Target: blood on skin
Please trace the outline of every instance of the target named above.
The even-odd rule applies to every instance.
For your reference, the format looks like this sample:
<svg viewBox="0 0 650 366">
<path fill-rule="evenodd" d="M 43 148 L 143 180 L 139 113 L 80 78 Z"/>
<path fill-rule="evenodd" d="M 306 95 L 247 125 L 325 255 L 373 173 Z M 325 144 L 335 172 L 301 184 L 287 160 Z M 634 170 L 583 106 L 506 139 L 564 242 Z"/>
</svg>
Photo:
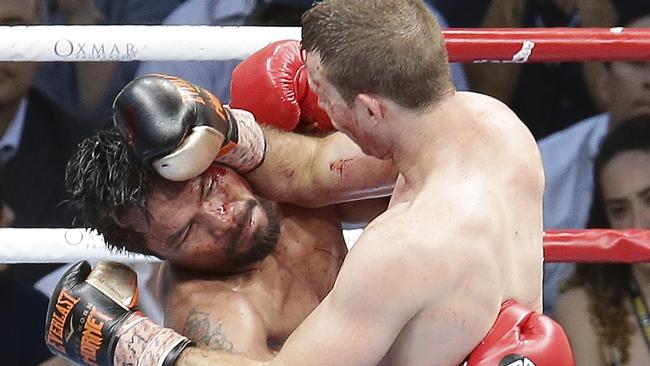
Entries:
<svg viewBox="0 0 650 366">
<path fill-rule="evenodd" d="M 343 173 L 344 167 L 345 165 L 350 163 L 353 159 L 340 159 L 336 161 L 331 163 L 330 162 L 329 169 L 332 171 L 338 171 L 340 179 L 343 179 Z"/>
<path fill-rule="evenodd" d="M 224 167 L 216 165 L 213 165 L 209 167 L 207 173 L 209 173 L 218 176 L 222 176 L 226 174 L 226 171 Z"/>
<path fill-rule="evenodd" d="M 126 115 L 125 115 L 127 131 L 128 136 L 127 137 L 127 144 L 132 150 L 134 147 L 134 136 L 136 132 L 136 125 L 135 121 L 137 118 L 136 113 L 136 109 L 135 105 L 129 105 L 126 110 Z"/>
<path fill-rule="evenodd" d="M 285 169 L 280 172 L 280 174 L 283 176 L 287 178 L 290 178 L 294 176 L 295 174 L 295 170 L 293 169 Z"/>
<path fill-rule="evenodd" d="M 225 213 L 225 209 L 224 205 L 220 205 L 217 207 L 217 211 L 220 215 L 224 215 Z"/>
</svg>

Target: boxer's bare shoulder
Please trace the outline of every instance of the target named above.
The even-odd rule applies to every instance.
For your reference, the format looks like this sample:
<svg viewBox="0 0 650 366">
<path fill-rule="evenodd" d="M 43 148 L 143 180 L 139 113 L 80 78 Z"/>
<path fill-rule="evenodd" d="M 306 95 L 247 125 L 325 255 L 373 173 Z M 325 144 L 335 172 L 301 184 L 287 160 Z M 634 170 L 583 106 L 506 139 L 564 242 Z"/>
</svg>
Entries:
<svg viewBox="0 0 650 366">
<path fill-rule="evenodd" d="M 483 131 L 490 136 L 490 132 L 495 135 L 492 140 L 497 145 L 503 148 L 504 142 L 509 146 L 515 146 L 519 154 L 529 152 L 535 155 L 537 146 L 533 136 L 527 127 L 515 113 L 505 104 L 496 98 L 486 95 L 470 92 L 457 92 L 454 97 L 455 101 L 451 107 L 457 111 L 463 111 L 455 114 L 451 112 L 451 118 L 465 118 L 473 122 L 475 121 L 484 126 Z"/>
</svg>

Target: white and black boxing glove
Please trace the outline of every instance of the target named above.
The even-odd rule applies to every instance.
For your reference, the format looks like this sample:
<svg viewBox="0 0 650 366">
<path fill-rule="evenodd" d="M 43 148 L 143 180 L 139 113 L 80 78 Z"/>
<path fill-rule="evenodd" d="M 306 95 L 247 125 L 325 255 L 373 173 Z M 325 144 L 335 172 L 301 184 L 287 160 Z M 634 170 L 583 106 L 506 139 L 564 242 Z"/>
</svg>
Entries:
<svg viewBox="0 0 650 366">
<path fill-rule="evenodd" d="M 114 121 L 117 128 L 138 160 L 144 164 L 154 169 L 164 178 L 175 181 L 187 180 L 199 175 L 215 161 L 229 165 L 241 173 L 246 173 L 255 169 L 264 160 L 265 142 L 263 133 L 251 113 L 240 110 L 232 110 L 225 106 L 211 93 L 184 80 L 171 76 L 156 74 L 150 74 L 137 78 L 125 86 L 116 97 L 113 105 Z"/>
<path fill-rule="evenodd" d="M 56 286 L 50 299 L 45 326 L 45 341 L 49 349 L 54 353 L 82 365 L 94 366 L 151 365 L 171 366 L 185 348 L 192 344 L 188 339 L 168 328 L 163 328 L 144 316 L 136 309 L 138 297 L 137 276 L 128 266 L 115 262 L 99 262 L 93 270 L 87 261 L 80 261 L 67 270 Z"/>
</svg>

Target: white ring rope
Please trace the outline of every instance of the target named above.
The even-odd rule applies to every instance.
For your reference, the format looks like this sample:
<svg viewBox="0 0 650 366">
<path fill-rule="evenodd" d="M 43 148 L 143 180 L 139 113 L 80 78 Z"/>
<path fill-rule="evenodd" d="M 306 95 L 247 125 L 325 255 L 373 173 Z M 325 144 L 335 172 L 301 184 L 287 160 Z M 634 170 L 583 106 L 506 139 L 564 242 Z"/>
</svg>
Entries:
<svg viewBox="0 0 650 366">
<path fill-rule="evenodd" d="M 127 263 L 146 262 L 159 262 L 159 258 L 137 254 L 117 252 L 106 249 L 103 237 L 95 232 L 84 229 L 65 229 L 61 228 L 49 229 L 35 229 L 1 228 L 0 233 L 0 263 L 69 263 L 84 259 L 92 261 L 109 259 Z"/>
<path fill-rule="evenodd" d="M 241 60 L 257 50 L 277 40 L 301 38 L 301 29 L 297 27 L 264 27 L 242 26 L 238 27 L 111 25 L 107 26 L 0 26 L 0 61 L 72 61 L 197 60 Z M 557 62 L 582 61 L 646 61 L 650 59 L 650 29 L 589 28 L 449 28 L 443 31 L 450 61 L 457 62 Z"/>
<path fill-rule="evenodd" d="M 300 27 L 247 27 L 179 26 L 110 25 L 108 26 L 0 26 L 0 61 L 65 61 L 69 62 L 90 61 L 202 60 L 218 60 L 243 59 L 255 51 L 277 40 L 290 39 L 301 39 Z"/>
<path fill-rule="evenodd" d="M 103 236 L 92 230 L 80 228 L 0 228 L 0 264 L 5 263 L 69 263 L 84 259 L 89 261 L 98 260 L 115 260 L 126 263 L 151 262 L 159 262 L 160 258 L 132 253 L 116 252 L 107 249 Z M 362 229 L 355 230 L 344 230 L 343 234 L 349 249 L 361 234 Z"/>
<path fill-rule="evenodd" d="M 110 25 L 106 26 L 0 26 L 0 61 L 59 61 L 68 62 L 91 61 L 150 61 L 154 60 L 205 61 L 243 59 L 259 49 L 277 40 L 302 38 L 300 27 L 250 27 L 173 26 Z M 0 228 L 0 263 L 71 263 L 82 259 L 91 260 L 113 259 L 125 262 L 157 262 L 158 258 L 136 254 L 115 252 L 107 250 L 102 235 L 83 229 L 32 229 Z M 349 247 L 357 240 L 360 230 L 345 237 Z M 645 60 L 650 55 L 647 41 L 640 57 Z M 501 56 L 492 56 L 492 60 L 503 60 Z M 551 34 L 549 39 L 554 40 L 556 36 Z M 478 42 L 484 41 L 479 37 Z"/>
</svg>

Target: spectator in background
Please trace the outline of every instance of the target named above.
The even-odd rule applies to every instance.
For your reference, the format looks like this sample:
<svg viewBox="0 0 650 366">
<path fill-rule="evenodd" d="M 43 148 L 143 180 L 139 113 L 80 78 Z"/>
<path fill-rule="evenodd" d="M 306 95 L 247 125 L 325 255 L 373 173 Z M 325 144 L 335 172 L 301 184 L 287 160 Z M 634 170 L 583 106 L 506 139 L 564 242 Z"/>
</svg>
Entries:
<svg viewBox="0 0 650 366">
<path fill-rule="evenodd" d="M 66 163 L 77 143 L 89 133 L 88 124 L 71 117 L 56 104 L 32 87 L 33 77 L 40 64 L 32 62 L 0 62 L 0 162 L 4 164 L 3 176 L 5 205 L 15 212 L 13 227 L 62 227 L 72 225 L 72 215 L 66 215 L 66 211 L 60 204 L 65 198 L 64 178 Z M 11 316 L 7 321 L 12 332 L 4 332 L 0 338 L 2 363 L 8 365 L 34 365 L 52 355 L 43 346 L 43 319 L 33 316 L 18 317 L 19 310 L 26 309 L 32 314 L 44 314 L 48 303 L 47 298 L 36 292 L 32 286 L 40 277 L 54 269 L 57 265 L 21 265 L 8 265 L 2 272 L 0 288 L 3 298 L 1 313 Z M 42 3 L 37 0 L 0 0 L 0 24 L 42 24 Z M 9 221 L 3 213 L 9 210 L 3 209 L 2 221 Z M 38 323 L 38 329 L 34 330 L 34 323 Z"/>
<path fill-rule="evenodd" d="M 465 71 L 465 66 L 460 63 L 449 63 L 453 83 L 455 87 L 458 91 L 466 91 L 470 89 Z M 448 28 L 449 26 L 446 19 L 444 18 L 443 14 L 438 11 L 432 3 L 431 1 L 425 1 L 426 4 L 437 19 L 439 24 L 442 29 Z"/>
<path fill-rule="evenodd" d="M 64 181 L 63 180 L 66 163 L 77 143 L 92 131 L 84 121 L 73 118 L 32 86 L 33 77 L 41 64 L 33 62 L 0 62 L 0 159 L 5 165 L 5 179 L 7 204 L 15 211 L 15 227 L 59 227 L 71 225 L 70 217 L 59 204 L 65 199 Z M 39 24 L 38 0 L 1 0 L 0 5 L 0 19 L 8 19 L 25 24 Z"/>
<path fill-rule="evenodd" d="M 167 25 L 206 25 L 221 26 L 244 25 L 269 26 L 299 26 L 302 14 L 313 5 L 314 0 L 188 0 L 175 10 L 170 15 L 163 23 Z M 141 63 L 136 73 L 138 76 L 153 73 L 158 73 L 176 76 L 209 90 L 223 102 L 230 102 L 230 87 L 231 73 L 242 60 L 234 59 L 232 60 L 198 61 L 149 61 Z M 454 63 L 451 68 L 453 82 L 458 90 L 468 90 L 468 85 L 463 65 Z M 429 7 L 438 18 L 442 28 L 446 28 L 446 22 L 428 1 Z"/>
<path fill-rule="evenodd" d="M 508 104 L 528 126 L 535 137 L 539 139 L 568 126 L 576 121 L 598 113 L 600 103 L 594 92 L 598 78 L 602 71 L 602 63 L 542 63 L 538 64 L 468 64 L 466 68 L 471 90 L 494 96 Z M 492 0 L 488 6 L 484 17 L 480 25 L 484 27 L 609 27 L 615 24 L 617 17 L 616 9 L 610 0 Z"/>
<path fill-rule="evenodd" d="M 0 356 L 4 365 L 10 365 L 33 366 L 52 357 L 43 340 L 43 325 L 45 321 L 45 310 L 48 304 L 48 298 L 33 288 L 18 281 L 8 275 L 6 271 L 9 267 L 0 263 L 0 292 L 3 298 L 0 302 L 0 322 L 7 331 L 0 338 Z M 0 228 L 7 227 L 13 223 L 14 216 L 12 211 L 5 203 L 5 198 L 3 182 L 6 177 L 0 164 Z M 0 3 L 0 15 L 4 6 Z"/>
<path fill-rule="evenodd" d="M 111 103 L 118 91 L 134 77 L 138 62 L 55 62 L 43 64 L 36 76 L 34 84 L 39 91 L 71 114 L 86 118 L 100 127 L 110 114 Z M 53 25 L 88 25 L 159 24 L 182 0 L 40 0 L 47 4 L 47 23 Z"/>
<path fill-rule="evenodd" d="M 490 3 L 490 0 L 430 0 L 426 2 L 429 3 L 441 13 L 448 22 L 450 27 L 459 28 L 473 28 L 480 27 L 483 18 L 487 8 Z"/>
<path fill-rule="evenodd" d="M 234 60 L 208 61 L 143 61 L 137 69 L 136 76 L 153 73 L 161 73 L 176 76 L 209 90 L 222 101 L 229 101 L 230 78 L 232 71 L 241 60 L 233 59 Z M 187 0 L 173 11 L 162 23 L 166 25 L 202 25 L 221 26 L 244 25 L 246 20 L 253 11 L 257 0 Z"/>
<path fill-rule="evenodd" d="M 572 345 L 577 365 L 601 366 L 650 365 L 650 342 L 650 334 L 643 334 L 650 329 L 648 325 L 640 326 L 641 320 L 631 304 L 636 301 L 642 308 L 650 303 L 650 263 L 627 264 L 614 263 L 576 264 L 576 270 L 570 278 L 557 301 L 555 317 L 564 327 Z M 650 229 L 650 113 L 622 123 L 605 137 L 595 161 L 593 199 L 588 227 L 622 229 L 637 228 Z"/>
<path fill-rule="evenodd" d="M 579 122 L 572 126 L 541 140 L 539 144 L 544 164 L 546 183 L 544 206 L 544 223 L 546 229 L 585 228 L 591 202 L 591 193 L 593 189 L 593 160 L 598 150 L 598 146 L 608 130 L 613 128 L 632 116 L 644 113 L 650 113 L 650 62 L 612 62 L 606 64 L 605 72 L 599 82 L 598 92 L 606 105 L 607 113 L 597 115 Z M 572 271 L 572 264 L 545 264 L 545 311 L 551 313 L 553 309 L 553 301 L 557 295 L 558 287 Z M 622 24 L 628 27 L 650 27 L 650 2 L 644 2 L 646 8 L 643 12 L 637 7 L 632 18 L 622 19 Z"/>
</svg>

